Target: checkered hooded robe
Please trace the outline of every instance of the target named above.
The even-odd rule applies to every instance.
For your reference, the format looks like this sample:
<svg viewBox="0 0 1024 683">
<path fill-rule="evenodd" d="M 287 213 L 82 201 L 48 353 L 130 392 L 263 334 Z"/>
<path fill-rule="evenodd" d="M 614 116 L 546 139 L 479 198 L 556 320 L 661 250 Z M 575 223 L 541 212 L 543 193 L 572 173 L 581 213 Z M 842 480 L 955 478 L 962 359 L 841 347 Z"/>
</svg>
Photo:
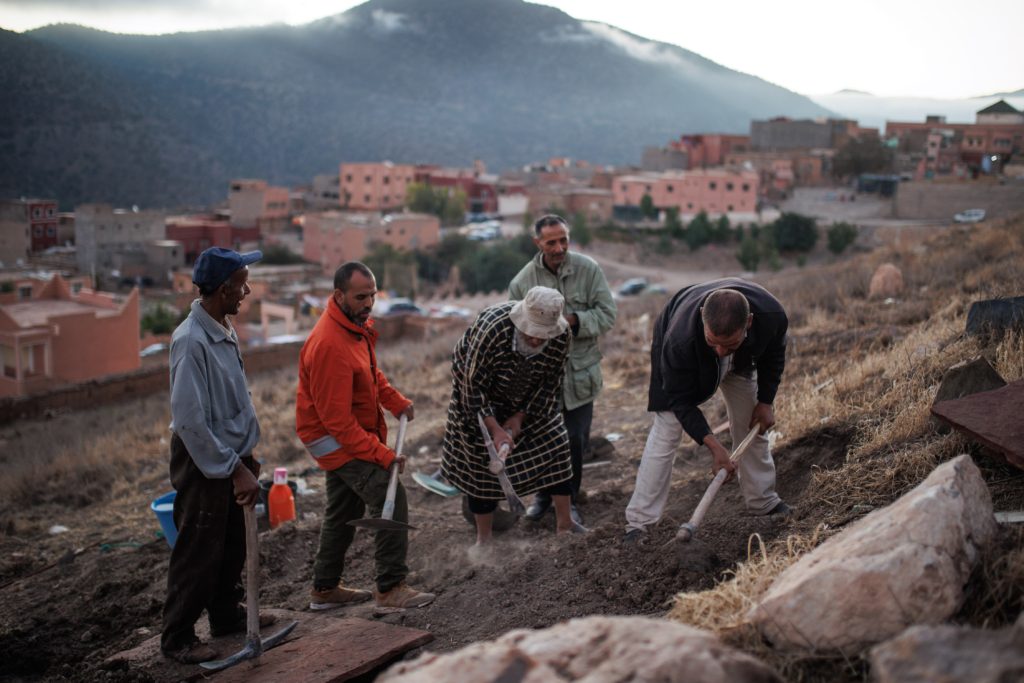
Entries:
<svg viewBox="0 0 1024 683">
<path fill-rule="evenodd" d="M 494 416 L 500 423 L 520 410 L 526 414 L 515 447 L 506 460 L 505 470 L 516 493 L 523 496 L 570 479 L 571 467 L 569 444 L 560 404 L 561 389 L 570 341 L 570 330 L 550 339 L 542 351 L 532 356 L 525 356 L 515 350 L 515 327 L 508 315 L 515 302 L 507 302 L 486 308 L 455 346 L 452 364 L 452 392 L 443 444 L 442 473 L 453 485 L 468 495 L 485 500 L 501 500 L 505 497 L 496 477 L 488 469 L 489 456 L 478 423 L 477 415 Z"/>
</svg>

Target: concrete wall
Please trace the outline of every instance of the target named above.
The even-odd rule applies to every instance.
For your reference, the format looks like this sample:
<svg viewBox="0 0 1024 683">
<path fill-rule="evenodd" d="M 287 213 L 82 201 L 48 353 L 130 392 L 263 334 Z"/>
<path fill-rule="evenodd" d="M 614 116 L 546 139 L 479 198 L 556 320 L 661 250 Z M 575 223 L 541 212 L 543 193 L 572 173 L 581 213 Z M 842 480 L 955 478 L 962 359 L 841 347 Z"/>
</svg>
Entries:
<svg viewBox="0 0 1024 683">
<path fill-rule="evenodd" d="M 1024 183 L 1018 181 L 1008 182 L 1004 185 L 975 182 L 959 183 L 935 183 L 925 181 L 900 183 L 893 204 L 894 217 L 905 219 L 932 219 L 952 221 L 954 214 L 970 208 L 981 208 L 986 210 L 986 218 L 997 218 L 1024 211 Z"/>
<path fill-rule="evenodd" d="M 90 408 L 137 399 L 158 392 L 169 393 L 169 369 L 165 364 L 129 373 L 106 377 L 39 394 L 16 398 L 0 398 L 0 425 L 19 419 L 30 419 L 54 412 Z M 278 345 L 245 351 L 243 357 L 247 376 L 297 363 L 301 343 Z"/>
</svg>

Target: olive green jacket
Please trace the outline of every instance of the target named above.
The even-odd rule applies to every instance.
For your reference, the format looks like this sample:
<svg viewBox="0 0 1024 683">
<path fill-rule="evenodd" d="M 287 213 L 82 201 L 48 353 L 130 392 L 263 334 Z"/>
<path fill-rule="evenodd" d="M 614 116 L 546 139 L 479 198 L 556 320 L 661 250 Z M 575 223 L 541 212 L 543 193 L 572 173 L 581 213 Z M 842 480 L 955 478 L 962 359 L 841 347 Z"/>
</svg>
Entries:
<svg viewBox="0 0 1024 683">
<path fill-rule="evenodd" d="M 571 410 L 593 401 L 603 386 L 600 364 L 601 354 L 597 339 L 613 327 L 617 312 L 617 308 L 606 279 L 598 264 L 588 256 L 570 250 L 557 276 L 544 267 L 540 251 L 515 277 L 509 285 L 510 300 L 521 300 L 531 288 L 538 285 L 558 290 L 565 298 L 565 314 L 576 313 L 580 323 L 572 340 L 563 389 L 564 409 Z"/>
</svg>

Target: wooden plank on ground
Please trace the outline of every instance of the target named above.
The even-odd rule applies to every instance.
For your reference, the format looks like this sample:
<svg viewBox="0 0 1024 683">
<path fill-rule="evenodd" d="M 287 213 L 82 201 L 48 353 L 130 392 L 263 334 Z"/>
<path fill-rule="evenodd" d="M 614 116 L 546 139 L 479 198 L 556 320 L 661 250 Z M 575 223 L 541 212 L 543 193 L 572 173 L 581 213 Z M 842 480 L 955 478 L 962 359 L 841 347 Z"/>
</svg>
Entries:
<svg viewBox="0 0 1024 683">
<path fill-rule="evenodd" d="M 933 405 L 931 411 L 936 417 L 1002 455 L 1012 464 L 1024 470 L 1024 422 L 1021 418 L 1021 408 L 1024 404 L 1024 380 L 1018 380 L 998 389 L 974 394 L 953 400 L 939 402 Z"/>
<path fill-rule="evenodd" d="M 163 657 L 159 649 L 159 634 L 150 638 L 131 649 L 115 654 L 107 660 L 107 668 L 118 670 L 127 669 L 159 682 L 205 680 L 209 678 L 225 683 L 233 681 L 308 681 L 312 683 L 322 683 L 346 681 L 382 666 L 402 654 L 433 640 L 433 635 L 428 632 L 352 616 L 353 612 L 372 614 L 370 605 L 356 605 L 326 614 L 271 609 L 260 610 L 277 616 L 277 623 L 262 630 L 262 637 L 269 637 L 295 619 L 299 624 L 284 643 L 262 654 L 257 667 L 246 661 L 219 673 L 206 672 L 197 665 L 182 665 Z M 235 634 L 212 640 L 221 657 L 229 656 L 244 646 L 245 634 Z M 209 629 L 204 617 L 196 624 L 197 635 L 205 641 L 209 641 Z"/>
<path fill-rule="evenodd" d="M 340 683 L 371 671 L 395 659 L 406 652 L 434 640 L 429 632 L 354 617 L 344 618 L 322 617 L 315 626 L 300 624 L 286 642 L 262 655 L 256 668 L 247 662 L 218 673 L 214 679 L 219 683 L 256 683 L 286 681 L 302 681 L 306 683 Z"/>
</svg>

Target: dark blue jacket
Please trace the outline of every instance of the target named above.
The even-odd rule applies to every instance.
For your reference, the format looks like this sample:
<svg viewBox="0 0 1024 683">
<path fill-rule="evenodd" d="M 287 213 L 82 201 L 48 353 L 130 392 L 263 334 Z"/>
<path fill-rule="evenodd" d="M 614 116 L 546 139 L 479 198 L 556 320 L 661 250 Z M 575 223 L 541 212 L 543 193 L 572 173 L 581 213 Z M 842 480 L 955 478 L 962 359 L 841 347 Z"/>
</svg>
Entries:
<svg viewBox="0 0 1024 683">
<path fill-rule="evenodd" d="M 732 371 L 748 376 L 756 369 L 757 375 L 757 401 L 771 405 L 774 400 L 784 369 L 788 320 L 783 306 L 763 287 L 739 278 L 725 278 L 683 289 L 673 296 L 655 322 L 651 353 L 651 374 L 648 411 L 673 411 L 687 434 L 700 444 L 711 430 L 698 406 L 713 395 L 719 384 L 719 358 L 706 342 L 700 309 L 707 296 L 716 289 L 731 288 L 741 292 L 748 300 L 754 318 L 745 340 L 732 357 Z"/>
</svg>

